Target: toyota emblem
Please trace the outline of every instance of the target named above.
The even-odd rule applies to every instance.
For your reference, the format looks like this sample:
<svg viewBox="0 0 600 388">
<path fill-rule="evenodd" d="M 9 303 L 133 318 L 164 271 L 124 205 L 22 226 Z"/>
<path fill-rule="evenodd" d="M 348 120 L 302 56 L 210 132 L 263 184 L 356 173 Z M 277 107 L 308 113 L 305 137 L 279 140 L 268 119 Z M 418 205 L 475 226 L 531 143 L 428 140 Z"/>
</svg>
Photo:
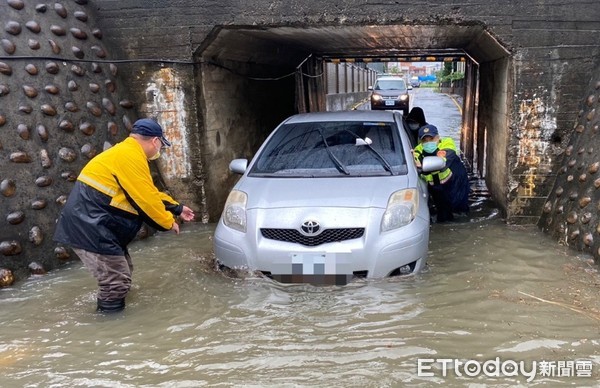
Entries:
<svg viewBox="0 0 600 388">
<path fill-rule="evenodd" d="M 318 233 L 320 229 L 320 225 L 317 221 L 309 220 L 310 221 L 305 221 L 301 226 L 302 231 L 307 235 L 314 235 Z"/>
</svg>

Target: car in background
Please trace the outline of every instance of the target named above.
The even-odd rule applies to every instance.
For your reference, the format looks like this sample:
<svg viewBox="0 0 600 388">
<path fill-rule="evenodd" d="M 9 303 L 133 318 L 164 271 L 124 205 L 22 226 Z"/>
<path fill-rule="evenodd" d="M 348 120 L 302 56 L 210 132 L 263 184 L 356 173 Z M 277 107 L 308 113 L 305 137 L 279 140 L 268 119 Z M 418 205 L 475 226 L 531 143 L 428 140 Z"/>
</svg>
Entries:
<svg viewBox="0 0 600 388">
<path fill-rule="evenodd" d="M 379 278 L 417 273 L 425 267 L 429 241 L 430 219 L 427 188 L 413 160 L 406 122 L 400 112 L 358 110 L 352 111 L 297 114 L 284 120 L 268 137 L 250 162 L 246 159 L 234 159 L 229 166 L 231 172 L 243 174 L 229 194 L 214 234 L 213 245 L 216 258 L 221 267 L 255 271 L 283 283 L 343 284 L 354 278 Z M 442 158 L 431 156 L 423 161 L 423 171 L 440 170 L 445 164 Z"/>
<path fill-rule="evenodd" d="M 411 77 L 410 81 L 410 85 L 414 88 L 419 88 L 421 84 L 418 77 L 414 76 L 415 77 Z"/>
<path fill-rule="evenodd" d="M 407 84 L 404 78 L 396 76 L 383 76 L 378 78 L 377 78 L 373 86 L 368 88 L 371 92 L 370 101 L 371 110 L 402 110 L 403 114 L 407 116 L 409 109 L 409 96 Z"/>
</svg>

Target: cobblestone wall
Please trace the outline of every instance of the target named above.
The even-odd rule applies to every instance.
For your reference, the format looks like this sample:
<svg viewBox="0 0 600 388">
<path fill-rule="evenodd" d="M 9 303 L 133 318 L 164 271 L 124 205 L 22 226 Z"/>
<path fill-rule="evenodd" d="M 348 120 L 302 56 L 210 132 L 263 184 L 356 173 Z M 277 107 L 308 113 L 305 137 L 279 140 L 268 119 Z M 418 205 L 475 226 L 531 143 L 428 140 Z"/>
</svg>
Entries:
<svg viewBox="0 0 600 388">
<path fill-rule="evenodd" d="M 558 241 L 563 244 L 593 255 L 596 261 L 600 263 L 600 130 L 600 68 L 590 86 L 587 97 L 583 101 L 577 120 L 573 127 L 574 132 L 569 144 L 563 154 L 563 158 L 554 187 L 543 208 L 543 214 L 540 220 L 540 227 Z"/>
<path fill-rule="evenodd" d="M 0 285 L 9 284 L 15 278 L 44 273 L 71 259 L 69 250 L 53 243 L 52 238 L 56 218 L 80 170 L 87 161 L 102 150 L 105 144 L 113 144 L 126 136 L 136 116 L 133 102 L 127 98 L 119 78 L 119 66 L 108 61 L 112 54 L 104 44 L 103 31 L 97 27 L 86 0 L 45 3 L 17 0 L 0 1 L 0 25 L 2 29 L 0 44 Z"/>
</svg>

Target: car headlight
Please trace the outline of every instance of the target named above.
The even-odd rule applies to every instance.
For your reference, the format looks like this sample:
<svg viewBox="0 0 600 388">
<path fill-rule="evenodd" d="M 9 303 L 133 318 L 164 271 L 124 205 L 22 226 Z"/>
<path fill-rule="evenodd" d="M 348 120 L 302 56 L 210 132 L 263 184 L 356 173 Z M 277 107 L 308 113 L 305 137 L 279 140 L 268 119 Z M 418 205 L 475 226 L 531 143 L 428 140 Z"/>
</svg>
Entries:
<svg viewBox="0 0 600 388">
<path fill-rule="evenodd" d="M 372 98 L 373 101 L 381 101 L 382 99 L 381 95 L 376 94 L 372 94 L 371 98 Z"/>
<path fill-rule="evenodd" d="M 398 228 L 406 225 L 413 221 L 416 216 L 419 198 L 416 189 L 406 189 L 394 192 L 389 198 L 387 207 L 383 215 L 381 223 L 381 233 Z"/>
<path fill-rule="evenodd" d="M 236 190 L 232 190 L 228 197 L 224 207 L 223 217 L 223 221 L 226 226 L 244 233 L 246 232 L 246 216 L 247 194 L 241 191 Z"/>
<path fill-rule="evenodd" d="M 400 95 L 399 98 L 401 101 L 405 101 L 410 97 L 406 94 L 402 94 L 404 95 Z"/>
</svg>

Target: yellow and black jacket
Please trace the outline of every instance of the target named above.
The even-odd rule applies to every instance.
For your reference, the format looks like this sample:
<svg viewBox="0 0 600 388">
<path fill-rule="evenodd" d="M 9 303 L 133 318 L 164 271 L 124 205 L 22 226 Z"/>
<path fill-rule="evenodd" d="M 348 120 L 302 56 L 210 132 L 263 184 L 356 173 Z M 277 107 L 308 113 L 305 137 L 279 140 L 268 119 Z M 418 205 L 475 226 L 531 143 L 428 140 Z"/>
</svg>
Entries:
<svg viewBox="0 0 600 388">
<path fill-rule="evenodd" d="M 130 137 L 93 158 L 82 170 L 59 217 L 54 237 L 55 241 L 78 248 L 105 255 L 123 255 L 127 250 L 127 246 L 135 237 L 143 222 L 158 230 L 165 231 L 172 227 L 175 215 L 181 214 L 183 206 L 168 195 L 159 191 L 153 183 L 146 155 L 138 142 Z"/>
<path fill-rule="evenodd" d="M 447 167 L 439 171 L 435 171 L 431 173 L 424 173 L 420 176 L 430 185 L 439 185 L 447 182 L 451 179 L 453 171 L 449 168 L 448 157 L 450 156 L 454 157 L 458 152 L 454 141 L 450 138 L 442 138 L 439 143 L 436 152 L 432 154 L 427 154 L 424 150 L 422 144 L 418 144 L 414 149 L 414 155 L 415 159 L 421 162 L 425 156 L 438 156 L 443 158 L 447 163 Z"/>
</svg>

